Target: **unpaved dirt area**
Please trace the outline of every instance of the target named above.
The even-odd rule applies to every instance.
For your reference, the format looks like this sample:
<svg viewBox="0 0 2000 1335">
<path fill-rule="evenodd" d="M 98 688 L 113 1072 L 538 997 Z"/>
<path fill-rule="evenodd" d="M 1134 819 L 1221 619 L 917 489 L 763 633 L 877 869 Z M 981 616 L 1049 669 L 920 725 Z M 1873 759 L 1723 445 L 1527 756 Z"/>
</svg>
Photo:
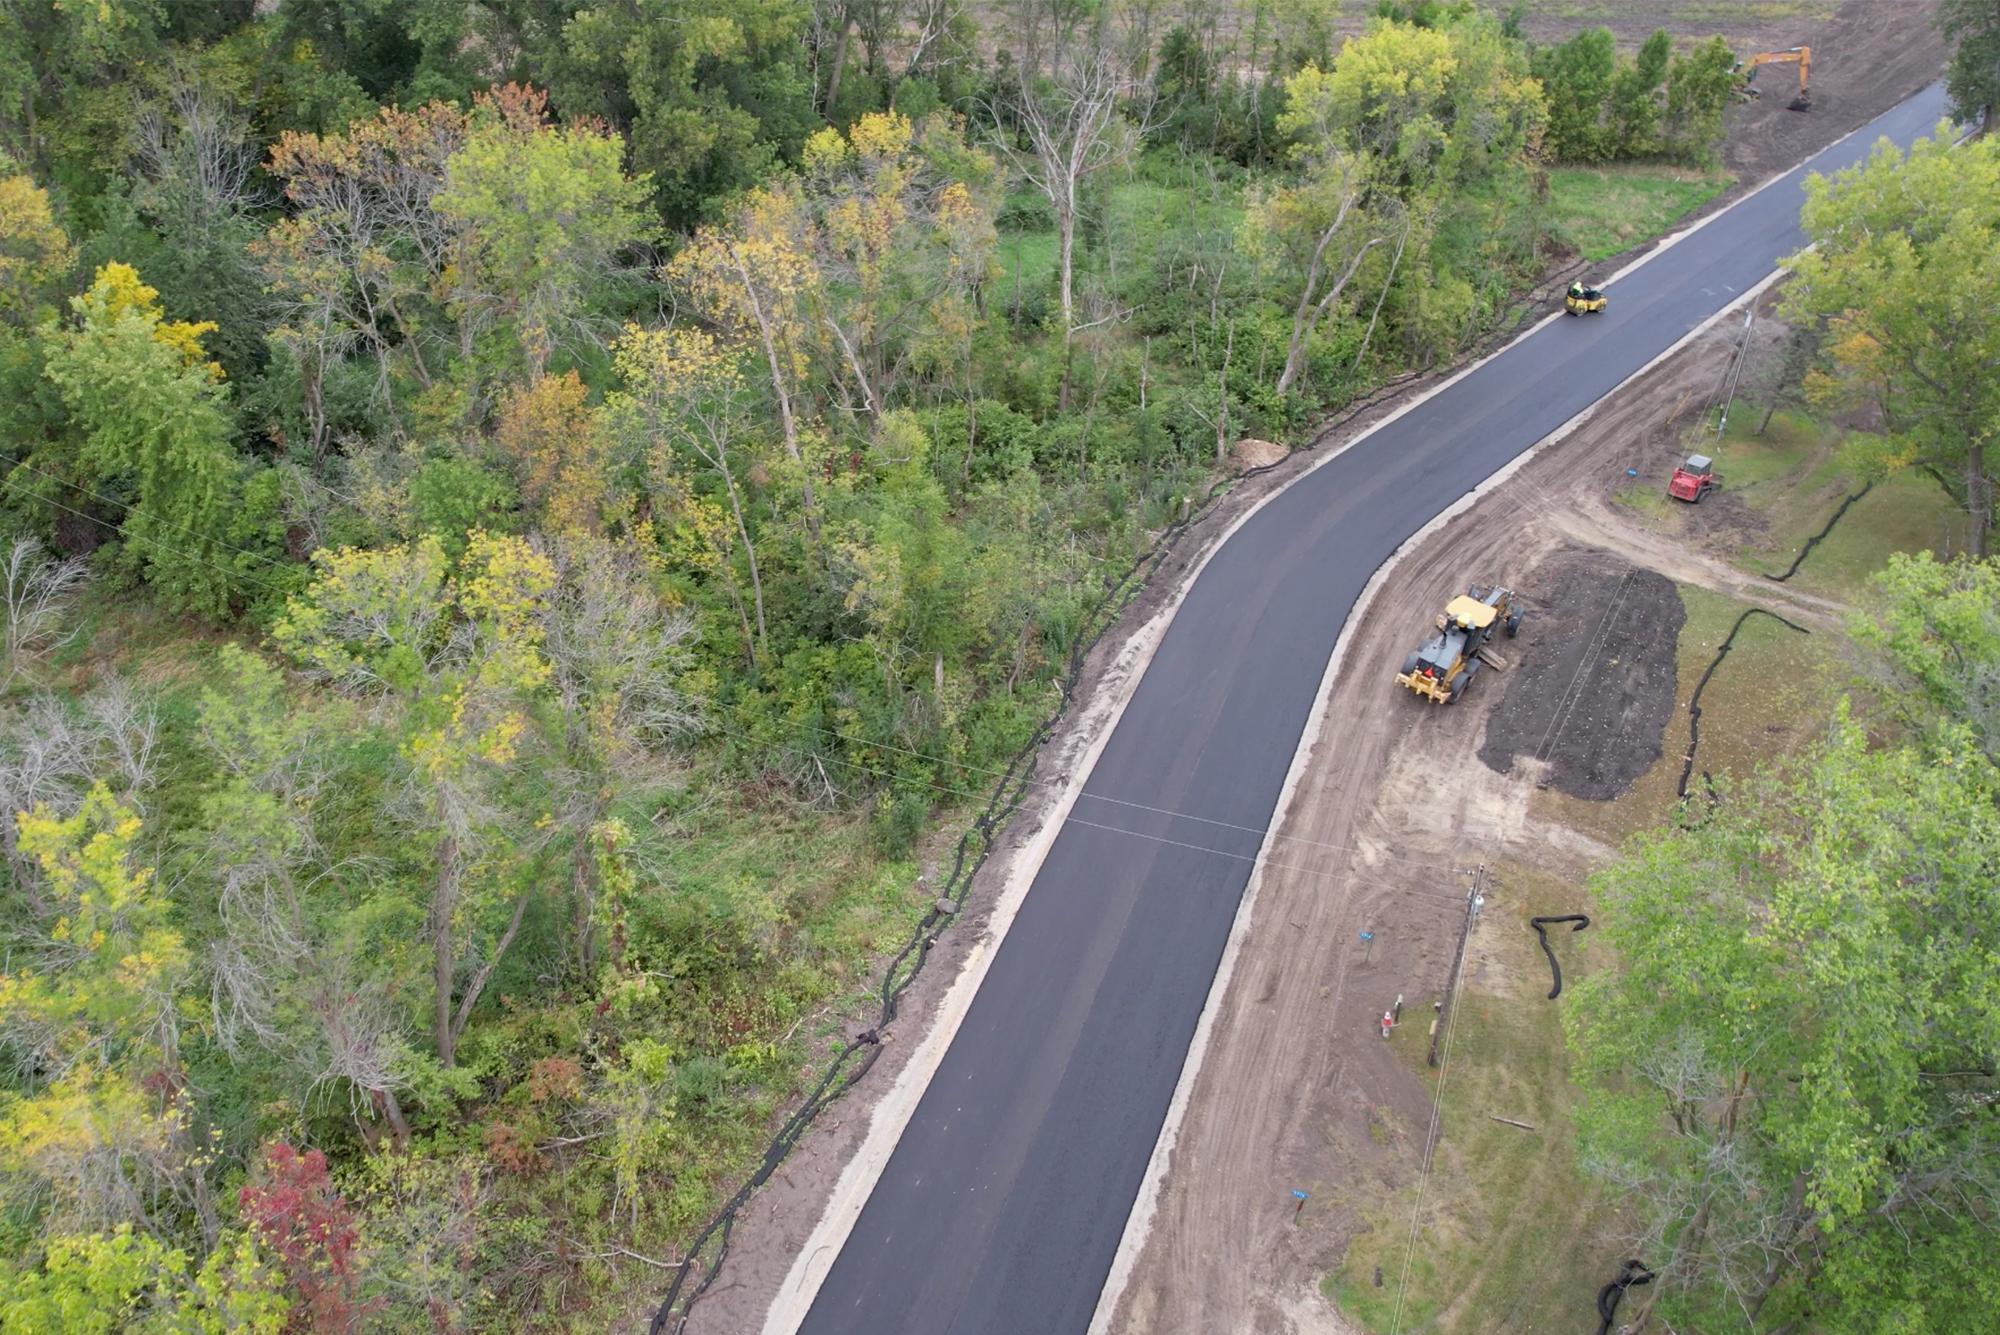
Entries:
<svg viewBox="0 0 2000 1335">
<path fill-rule="evenodd" d="M 1797 83 L 1792 67 L 1772 66 L 1760 70 L 1756 83 L 1763 96 L 1732 110 L 1723 159 L 1742 187 L 1792 165 L 1937 79 L 1945 61 L 1944 44 L 1933 23 L 1937 0 L 1781 0 L 1777 3 L 1652 0 L 1530 0 L 1523 10 L 1523 27 L 1531 39 L 1544 44 L 1561 43 L 1587 27 L 1608 26 L 1624 50 L 1633 50 L 1653 31 L 1664 26 L 1681 46 L 1720 34 L 1741 57 L 1804 45 L 1812 48 L 1810 111 L 1787 110 Z"/>
<path fill-rule="evenodd" d="M 1343 1163 L 1379 1185 L 1405 1180 L 1429 1105 L 1422 1084 L 1385 1053 L 1358 1042 L 1393 992 L 1442 986 L 1457 926 L 1464 869 L 1496 847 L 1524 848 L 1549 864 L 1581 867 L 1605 851 L 1577 836 L 1529 837 L 1526 800 L 1544 770 L 1528 755 L 1498 775 L 1478 759 L 1485 718 L 1502 696 L 1491 676 L 1449 714 L 1386 697 L 1381 666 L 1398 664 L 1448 597 L 1468 579 L 1503 580 L 1536 597 L 1534 565 L 1557 551 L 1596 548 L 1680 582 L 1763 603 L 1804 624 L 1830 625 L 1845 611 L 1836 604 L 1744 575 L 1726 561 L 1760 522 L 1720 494 L 1666 532 L 1635 529 L 1614 504 L 1630 466 L 1661 487 L 1686 431 L 1728 369 L 1736 330 L 1718 329 L 1598 410 L 1591 425 L 1516 477 L 1405 563 L 1378 599 L 1335 695 L 1356 713 L 1333 720 L 1341 765 L 1303 787 L 1293 818 L 1339 839 L 1280 841 L 1281 859 L 1304 870 L 1271 869 L 1263 893 L 1280 907 L 1262 909 L 1229 1006 L 1232 1037 L 1219 1032 L 1190 1116 L 1188 1146 L 1122 1311 L 1127 1331 L 1338 1331 L 1343 1328 L 1314 1285 L 1358 1227 L 1328 1176 L 1297 1229 L 1282 1229 L 1293 1203 L 1283 1179 Z M 726 1264 L 686 1327 L 694 1335 L 753 1332 L 810 1234 L 843 1167 L 861 1143 L 871 1111 L 925 1033 L 953 978 L 988 933 L 987 913 L 1015 855 L 1038 831 L 1069 770 L 1107 721 L 1102 705 L 1134 668 L 1135 640 L 1236 517 L 1312 462 L 1304 452 L 1238 487 L 1169 551 L 1143 594 L 1088 663 L 1074 715 L 1044 749 L 1036 789 L 965 896 L 969 912 L 942 936 L 866 1079 L 815 1124 L 737 1219 Z M 1743 51 L 1813 43 L 1815 110 L 1791 114 L 1773 97 L 1734 113 L 1725 159 L 1740 180 L 1711 210 L 1934 80 L 1944 61 L 1929 0 L 1847 0 L 1829 20 L 1787 18 L 1740 31 L 1715 18 L 1715 6 L 1658 0 L 1604 0 L 1590 9 L 1619 11 L 1542 23 L 1529 7 L 1530 32 L 1557 41 L 1590 22 L 1609 22 L 1627 47 L 1658 26 L 1701 37 L 1720 28 Z M 1326 436 L 1320 448 L 1351 438 L 1397 405 L 1392 399 Z M 1260 1025 L 1276 1033 L 1262 1058 L 1229 1056 Z M 643 1329 L 657 1295 L 634 1295 L 632 1329 Z M 1428 751 L 1395 747 L 1419 721 Z M 1364 964 L 1356 935 L 1365 920 L 1376 935 Z M 1253 985 L 1260 1000 L 1240 1016 L 1236 996 Z M 864 1010 L 847 1029 L 873 1022 Z M 1440 792 L 1439 771 L 1457 780 Z"/>
<path fill-rule="evenodd" d="M 1825 22 L 1787 20 L 1758 30 L 1756 46 L 1738 44 L 1738 56 L 1802 45 L 1812 47 L 1811 110 L 1801 113 L 1786 109 L 1797 83 L 1790 67 L 1777 66 L 1761 69 L 1757 82 L 1764 96 L 1733 113 L 1723 161 L 1742 181 L 1753 180 L 1787 168 L 1839 136 L 1851 131 L 1940 77 L 1947 53 L 1934 22 L 1936 0 L 1848 0 Z M 1634 1 L 1634 8 L 1664 12 L 1675 7 Z"/>
<path fill-rule="evenodd" d="M 1514 668 L 1505 675 L 1504 695 L 1488 721 L 1479 759 L 1501 774 L 1511 773 L 1518 758 L 1528 758 L 1547 768 L 1545 783 L 1573 796 L 1599 800 L 1616 798 L 1662 756 L 1662 733 L 1675 708 L 1675 650 L 1686 612 L 1671 578 L 1593 552 L 1562 553 L 1535 572 L 1538 586 L 1520 637 L 1508 649 Z"/>
<path fill-rule="evenodd" d="M 1413 1182 L 1432 1102 L 1420 1060 L 1379 1039 L 1378 1016 L 1399 993 L 1420 1026 L 1447 982 L 1471 866 L 1520 865 L 1578 884 L 1612 850 L 1565 826 L 1531 819 L 1531 800 L 1543 782 L 1598 794 L 1617 790 L 1686 736 L 1674 664 L 1680 616 L 1676 585 L 1694 585 L 1825 625 L 1839 616 L 1839 606 L 1745 575 L 1723 561 L 1746 521 L 1708 503 L 1671 516 L 1675 534 L 1637 525 L 1616 499 L 1640 467 L 1644 486 L 1659 486 L 1738 351 L 1743 325 L 1725 320 L 1616 395 L 1507 481 L 1405 554 L 1359 615 L 1306 772 L 1283 819 L 1158 1198 L 1157 1212 L 1113 1322 L 1117 1332 L 1244 1331 L 1280 1335 L 1351 1330 L 1317 1287 L 1367 1225 L 1366 1208 Z M 1483 675 L 1457 707 L 1432 706 L 1394 687 L 1392 673 L 1448 598 L 1470 581 L 1508 583 L 1531 611 L 1504 673 Z M 1495 958 L 1527 959 L 1486 934 L 1517 929 L 1521 906 L 1506 877 L 1495 882 L 1468 950 L 1468 977 L 1488 992 L 1540 999 L 1549 977 L 1490 978 Z M 1605 702 L 1538 756 L 1555 704 L 1579 672 Z M 1308 1190 L 1311 1203 L 1295 1224 L 1290 1189 Z M 1504 773 L 1480 760 L 1483 751 L 1511 757 Z M 1595 633 L 1609 625 L 1594 665 L 1585 661 Z M 1621 630 L 1621 608 L 1636 597 L 1642 610 Z M 1597 1281 L 1577 1275 L 1582 1304 Z"/>
</svg>

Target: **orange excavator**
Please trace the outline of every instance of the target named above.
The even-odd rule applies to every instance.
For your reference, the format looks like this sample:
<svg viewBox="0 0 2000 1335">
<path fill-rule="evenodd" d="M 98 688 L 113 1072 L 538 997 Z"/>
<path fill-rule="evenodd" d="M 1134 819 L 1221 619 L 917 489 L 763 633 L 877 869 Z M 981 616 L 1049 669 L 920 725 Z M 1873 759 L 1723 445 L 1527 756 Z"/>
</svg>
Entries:
<svg viewBox="0 0 2000 1335">
<path fill-rule="evenodd" d="M 1760 94 L 1753 84 L 1758 70 L 1765 65 L 1796 64 L 1798 71 L 1798 93 L 1788 105 L 1788 110 L 1805 111 L 1810 108 L 1809 73 L 1812 52 L 1810 47 L 1801 46 L 1783 51 L 1762 53 L 1753 56 L 1737 67 L 1745 73 L 1739 90 L 1747 97 L 1756 99 Z"/>
</svg>

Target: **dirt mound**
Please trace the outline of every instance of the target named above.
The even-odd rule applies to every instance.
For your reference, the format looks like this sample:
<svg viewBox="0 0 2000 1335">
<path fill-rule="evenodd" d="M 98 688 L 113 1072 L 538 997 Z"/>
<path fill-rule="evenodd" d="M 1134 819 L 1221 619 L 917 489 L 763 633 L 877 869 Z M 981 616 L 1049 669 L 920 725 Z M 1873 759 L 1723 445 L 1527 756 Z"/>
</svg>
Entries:
<svg viewBox="0 0 2000 1335">
<path fill-rule="evenodd" d="M 1238 473 L 1260 468 L 1268 467 L 1284 460 L 1290 453 L 1290 447 L 1266 440 L 1246 437 L 1238 441 L 1230 452 L 1231 466 Z"/>
<path fill-rule="evenodd" d="M 1663 732 L 1676 704 L 1676 645 L 1686 612 L 1672 580 L 1602 552 L 1572 550 L 1561 554 L 1538 571 L 1540 588 L 1527 591 L 1528 619 L 1512 649 L 1504 697 L 1491 716 L 1479 755 L 1484 764 L 1501 773 L 1509 773 L 1518 757 L 1548 764 L 1548 783 L 1573 796 L 1598 800 L 1614 799 L 1661 757 Z"/>
</svg>

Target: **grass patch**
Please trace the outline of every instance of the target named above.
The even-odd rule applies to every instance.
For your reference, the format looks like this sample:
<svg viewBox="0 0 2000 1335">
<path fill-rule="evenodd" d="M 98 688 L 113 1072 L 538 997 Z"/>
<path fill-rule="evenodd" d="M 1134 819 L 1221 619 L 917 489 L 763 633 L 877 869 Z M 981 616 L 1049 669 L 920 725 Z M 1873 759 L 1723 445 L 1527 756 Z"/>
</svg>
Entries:
<svg viewBox="0 0 2000 1335">
<path fill-rule="evenodd" d="M 1763 420 L 1762 411 L 1745 404 L 1745 410 L 1736 413 L 1720 444 L 1702 451 L 1715 455 L 1725 486 L 1757 508 L 1769 508 L 1764 489 L 1794 481 L 1822 461 L 1822 455 L 1838 437 L 1802 414 L 1775 413 L 1761 436 L 1755 429 Z"/>
<path fill-rule="evenodd" d="M 1168 286 L 1169 273 L 1179 282 L 1205 246 L 1219 246 L 1225 254 L 1245 215 L 1241 191 L 1232 184 L 1211 195 L 1207 181 L 1179 173 L 1171 156 L 1149 157 L 1139 174 L 1112 185 L 1106 198 L 1099 235 L 1079 236 L 1075 261 L 1079 275 L 1087 273 L 1115 280 L 1118 289 L 1138 297 Z M 1059 260 L 1059 240 L 1044 216 L 1042 224 L 1002 229 L 998 243 L 999 291 L 1011 303 L 1018 283 L 1022 297 L 1053 291 Z M 1023 195 L 1015 216 L 1028 219 L 1047 212 L 1037 196 Z M 1115 257 L 1116 274 L 1106 272 L 1108 257 Z"/>
<path fill-rule="evenodd" d="M 1617 165 L 1595 168 L 1575 167 L 1554 169 L 1550 174 L 1549 224 L 1553 232 L 1574 247 L 1586 261 L 1602 260 L 1665 233 L 1676 220 L 1720 194 L 1734 179 L 1726 174 L 1709 174 L 1663 165 Z"/>
<path fill-rule="evenodd" d="M 1764 23 L 1786 20 L 1824 21 L 1834 16 L 1839 7 L 1838 0 L 1682 0 L 1680 12 L 1688 22 L 1737 23 Z"/>
<path fill-rule="evenodd" d="M 1614 494 L 1614 502 L 1649 519 L 1661 519 L 1672 512 L 1672 503 L 1661 487 L 1645 483 L 1624 487 Z"/>
<path fill-rule="evenodd" d="M 1792 582 L 1804 589 L 1854 601 L 1864 596 L 1870 577 L 1885 565 L 1891 553 L 1931 550 L 1942 556 L 1966 551 L 1968 518 L 1934 480 L 1920 473 L 1903 472 L 1884 479 L 1852 505 L 1826 538 L 1807 556 Z M 1810 532 L 1817 533 L 1834 511 L 1828 509 Z"/>
<path fill-rule="evenodd" d="M 1548 970 L 1527 918 L 1590 909 L 1583 890 L 1525 867 L 1501 866 L 1495 879 L 1500 891 L 1473 936 L 1451 1049 L 1439 1142 L 1402 1309 L 1402 1329 L 1459 1334 L 1500 1329 L 1524 1313 L 1551 1320 L 1591 1311 L 1595 1292 L 1618 1265 L 1614 1203 L 1606 1202 L 1575 1161 L 1577 1095 L 1570 1082 L 1558 1006 L 1545 1000 Z M 1372 1332 L 1393 1327 L 1416 1190 L 1414 1182 L 1366 1212 L 1368 1225 L 1321 1287 L 1345 1315 Z M 1589 935 L 1562 934 L 1558 945 L 1566 980 L 1589 973 L 1598 953 Z M 1531 1131 L 1494 1121 L 1495 1115 L 1529 1123 Z"/>
<path fill-rule="evenodd" d="M 1798 413 L 1777 413 L 1763 436 L 1752 434 L 1761 413 L 1742 413 L 1717 448 L 1718 464 L 1731 495 L 1763 515 L 1769 529 L 1767 538 L 1738 552 L 1738 563 L 1748 570 L 1780 574 L 1862 483 L 1846 469 L 1839 450 L 1841 433 Z M 1793 580 L 1802 589 L 1850 600 L 1863 596 L 1870 576 L 1894 553 L 1932 550 L 1944 554 L 1964 551 L 1967 535 L 1965 514 L 1931 477 L 1913 470 L 1885 478 L 1856 503 L 1805 560 Z"/>
<path fill-rule="evenodd" d="M 1055 280 L 1058 259 L 1059 243 L 1054 230 L 1003 233 L 998 240 L 996 260 L 1000 270 L 1000 280 L 996 290 L 1011 302 L 1017 289 L 1023 296 L 1047 290 Z"/>
<path fill-rule="evenodd" d="M 1838 0 L 1679 0 L 1672 15 L 1684 25 L 1711 24 L 1724 28 L 1789 20 L 1825 21 L 1839 11 Z M 1634 10 L 1629 0 L 1559 0 L 1555 4 L 1537 7 L 1538 13 L 1545 17 L 1613 25 L 1628 23 Z"/>
</svg>

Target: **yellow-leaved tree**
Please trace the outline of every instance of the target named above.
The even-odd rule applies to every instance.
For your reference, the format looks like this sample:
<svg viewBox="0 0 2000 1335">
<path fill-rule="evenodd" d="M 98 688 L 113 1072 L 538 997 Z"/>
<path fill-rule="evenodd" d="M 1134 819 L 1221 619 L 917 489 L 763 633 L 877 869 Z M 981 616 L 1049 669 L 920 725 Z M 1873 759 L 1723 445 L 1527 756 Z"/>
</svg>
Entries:
<svg viewBox="0 0 2000 1335">
<path fill-rule="evenodd" d="M 821 276 L 808 246 L 808 212 L 795 182 L 783 181 L 748 193 L 723 225 L 700 229 L 663 272 L 664 279 L 687 294 L 697 311 L 731 341 L 756 338 L 770 379 L 787 457 L 799 480 L 804 519 L 814 543 L 820 539 L 820 519 L 813 481 L 804 459 L 799 420 L 799 389 L 809 370 L 810 315 Z M 625 344 L 631 346 L 633 330 L 628 327 Z"/>
<path fill-rule="evenodd" d="M 649 465 L 653 489 L 671 509 L 683 511 L 700 533 L 695 544 L 714 558 L 713 570 L 723 578 L 742 618 L 746 653 L 753 667 L 766 646 L 767 634 L 762 577 L 739 473 L 756 465 L 756 441 L 742 368 L 746 352 L 700 331 L 679 328 L 648 330 L 631 324 L 615 347 L 615 364 L 623 387 L 608 400 L 618 430 L 628 438 L 651 442 Z M 731 545 L 703 518 L 707 502 L 699 499 L 698 482 L 705 481 L 724 496 L 746 566 L 754 611 L 754 633 L 737 584 Z"/>
<path fill-rule="evenodd" d="M 180 1058 L 177 998 L 190 973 L 190 954 L 171 920 L 172 907 L 154 872 L 135 854 L 142 819 L 100 783 L 66 816 L 43 804 L 17 815 L 19 854 L 34 867 L 33 909 L 0 975 L 0 1032 L 25 1061 L 26 1082 L 0 1097 L 0 1177 L 32 1185 L 49 1200 L 45 1221 L 56 1232 L 77 1232 L 131 1222 L 151 1227 L 165 1200 L 190 1202 L 209 1227 L 216 1221 L 207 1185 L 191 1148 Z"/>
<path fill-rule="evenodd" d="M 523 538 L 474 531 L 455 566 L 435 537 L 377 550 L 343 549 L 314 553 L 317 576 L 303 595 L 294 598 L 272 632 L 275 641 L 308 668 L 350 691 L 376 696 L 398 710 L 406 774 L 419 797 L 410 826 L 414 842 L 425 848 L 427 923 L 433 962 L 432 1038 L 440 1065 L 451 1067 L 471 1013 L 518 931 L 537 886 L 531 866 L 544 838 L 545 823 L 509 810 L 500 786 L 531 738 L 531 703 L 552 672 L 543 647 L 546 608 L 557 577 L 549 558 Z"/>
</svg>

